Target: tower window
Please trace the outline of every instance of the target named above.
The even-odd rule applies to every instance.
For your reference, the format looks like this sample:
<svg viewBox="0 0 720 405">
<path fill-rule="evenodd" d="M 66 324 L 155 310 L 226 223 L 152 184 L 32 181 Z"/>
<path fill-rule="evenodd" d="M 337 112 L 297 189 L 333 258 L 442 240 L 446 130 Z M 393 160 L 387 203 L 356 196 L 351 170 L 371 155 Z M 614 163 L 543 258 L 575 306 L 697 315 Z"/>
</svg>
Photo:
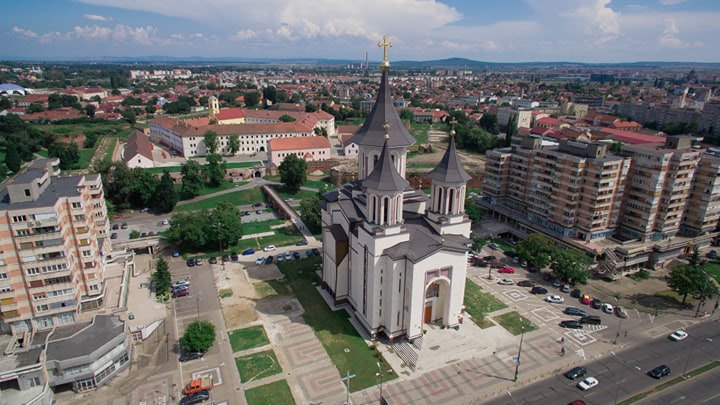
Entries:
<svg viewBox="0 0 720 405">
<path fill-rule="evenodd" d="M 454 213 L 455 207 L 455 189 L 450 188 L 449 192 L 448 211 L 450 213 Z"/>
</svg>

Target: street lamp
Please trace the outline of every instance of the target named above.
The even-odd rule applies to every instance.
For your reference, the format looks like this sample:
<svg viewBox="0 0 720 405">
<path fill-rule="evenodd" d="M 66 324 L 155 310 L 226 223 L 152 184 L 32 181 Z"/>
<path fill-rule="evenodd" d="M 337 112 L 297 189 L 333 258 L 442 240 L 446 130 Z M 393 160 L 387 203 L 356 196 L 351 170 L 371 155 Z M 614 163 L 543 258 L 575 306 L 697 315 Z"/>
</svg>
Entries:
<svg viewBox="0 0 720 405">
<path fill-rule="evenodd" d="M 380 377 L 380 403 L 381 405 L 385 405 L 386 403 L 383 396 L 383 377 L 385 373 L 390 373 L 393 371 L 391 370 L 387 370 L 383 373 L 380 362 L 376 362 L 379 372 L 375 375 Z"/>
<path fill-rule="evenodd" d="M 618 399 L 620 387 L 620 384 L 623 380 L 624 371 L 626 367 L 625 361 L 621 359 L 612 351 L 610 353 L 619 361 L 620 361 L 622 365 L 621 372 L 619 378 L 619 379 L 616 383 L 616 387 L 615 398 L 613 403 L 616 404 L 618 403 Z"/>
<path fill-rule="evenodd" d="M 521 355 L 523 341 L 524 335 L 524 325 L 521 325 L 521 337 L 516 363 L 515 371 L 514 382 L 517 382 L 518 378 Z"/>
</svg>

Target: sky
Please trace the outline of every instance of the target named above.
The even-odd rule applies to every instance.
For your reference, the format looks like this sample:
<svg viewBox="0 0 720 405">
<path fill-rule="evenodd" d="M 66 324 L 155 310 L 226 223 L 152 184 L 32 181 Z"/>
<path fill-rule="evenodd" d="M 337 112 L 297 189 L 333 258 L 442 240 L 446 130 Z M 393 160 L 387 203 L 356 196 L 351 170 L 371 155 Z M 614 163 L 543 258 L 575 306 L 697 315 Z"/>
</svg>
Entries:
<svg viewBox="0 0 720 405">
<path fill-rule="evenodd" d="M 495 62 L 549 61 L 605 62 L 662 61 L 720 62 L 720 0 L 268 0 L 0 0 L 0 58 L 41 59 L 64 59 L 142 56 L 272 58 L 316 58 L 362 60 L 367 51 L 372 61 L 381 60 L 382 52 L 376 44 L 386 34 L 393 45 L 389 52 L 391 60 L 429 60 L 456 57 Z"/>
</svg>

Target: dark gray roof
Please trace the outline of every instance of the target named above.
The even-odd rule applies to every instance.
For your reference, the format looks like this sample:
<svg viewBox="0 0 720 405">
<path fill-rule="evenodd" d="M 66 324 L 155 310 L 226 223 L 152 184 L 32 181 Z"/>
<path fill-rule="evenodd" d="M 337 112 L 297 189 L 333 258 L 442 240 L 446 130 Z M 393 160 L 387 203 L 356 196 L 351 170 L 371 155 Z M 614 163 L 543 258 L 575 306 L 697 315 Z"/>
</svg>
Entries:
<svg viewBox="0 0 720 405">
<path fill-rule="evenodd" d="M 402 147 L 407 147 L 415 144 L 416 140 L 407 130 L 403 124 L 393 104 L 388 79 L 388 71 L 386 68 L 382 74 L 379 92 L 374 106 L 363 125 L 349 141 L 361 146 L 370 146 L 381 147 L 384 143 L 385 130 L 384 125 L 389 124 L 389 133 L 390 137 L 389 144 L 389 148 Z"/>
<path fill-rule="evenodd" d="M 362 182 L 363 187 L 371 190 L 383 192 L 386 191 L 403 191 L 410 183 L 398 173 L 392 161 L 388 150 L 389 144 L 389 139 L 386 139 L 381 154 L 377 163 L 373 170 Z"/>
<path fill-rule="evenodd" d="M 341 241 L 348 240 L 348 236 L 345 232 L 343 228 L 338 224 L 334 224 L 328 227 L 328 228 L 333 237 L 333 238 L 337 243 L 337 241 Z"/>
<path fill-rule="evenodd" d="M 66 360 L 71 359 L 85 355 L 89 355 L 119 335 L 125 333 L 125 323 L 115 316 L 107 315 L 96 315 L 92 324 L 80 330 L 74 327 L 61 327 L 56 329 L 56 332 L 51 335 L 47 348 L 47 360 Z M 67 332 L 76 332 L 69 336 Z M 56 335 L 63 337 L 60 339 L 56 339 Z"/>
<path fill-rule="evenodd" d="M 439 235 L 421 218 L 414 219 L 405 219 L 405 225 L 410 235 L 409 241 L 400 243 L 383 251 L 394 260 L 405 258 L 413 262 L 418 262 L 436 252 L 442 250 L 446 250 L 458 252 L 466 252 L 470 249 L 466 246 L 472 241 L 462 235 L 450 234 Z"/>
<path fill-rule="evenodd" d="M 439 182 L 452 183 L 464 183 L 471 179 L 471 177 L 464 169 L 457 155 L 454 136 L 451 136 L 449 146 L 440 162 L 427 176 L 431 179 Z"/>
<path fill-rule="evenodd" d="M 19 202 L 11 203 L 7 188 L 3 187 L 0 191 L 0 210 L 11 210 L 28 209 L 42 207 L 50 207 L 55 205 L 60 197 L 75 197 L 80 195 L 77 189 L 80 186 L 83 175 L 75 175 L 66 177 L 51 177 L 51 182 L 41 194 L 37 200 L 33 201 Z"/>
</svg>

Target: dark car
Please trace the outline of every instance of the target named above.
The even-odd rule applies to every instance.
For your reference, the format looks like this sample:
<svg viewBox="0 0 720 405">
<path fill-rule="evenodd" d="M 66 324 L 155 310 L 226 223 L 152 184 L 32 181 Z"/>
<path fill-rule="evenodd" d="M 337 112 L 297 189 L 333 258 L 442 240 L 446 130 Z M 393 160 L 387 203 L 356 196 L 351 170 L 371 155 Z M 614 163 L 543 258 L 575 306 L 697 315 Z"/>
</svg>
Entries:
<svg viewBox="0 0 720 405">
<path fill-rule="evenodd" d="M 711 250 L 707 255 L 708 258 L 713 259 L 717 259 L 718 257 L 717 251 L 715 250 Z"/>
<path fill-rule="evenodd" d="M 243 214 L 245 216 L 247 216 L 251 214 L 251 212 L 249 211 L 244 211 Z"/>
<path fill-rule="evenodd" d="M 222 257 L 222 261 L 225 262 L 229 262 L 230 260 L 230 256 L 228 255 L 223 255 Z"/>
<path fill-rule="evenodd" d="M 195 260 L 193 259 L 189 259 L 186 261 L 186 265 L 189 267 L 194 267 L 195 265 Z"/>
<path fill-rule="evenodd" d="M 583 324 L 575 320 L 564 320 L 559 323 L 560 326 L 564 328 L 577 329 L 581 329 L 583 328 Z"/>
<path fill-rule="evenodd" d="M 494 262 L 498 260 L 496 256 L 486 256 L 481 259 L 487 262 Z"/>
<path fill-rule="evenodd" d="M 307 257 L 311 257 L 315 254 L 314 253 L 312 249 L 308 249 L 307 251 L 306 249 L 306 253 L 305 251 Z"/>
<path fill-rule="evenodd" d="M 592 308 L 599 309 L 600 309 L 603 303 L 602 301 L 597 298 L 594 298 L 591 302 L 591 304 Z"/>
<path fill-rule="evenodd" d="M 265 264 L 272 264 L 274 260 L 274 257 L 271 255 L 266 258 Z"/>
<path fill-rule="evenodd" d="M 511 258 L 511 259 L 515 259 L 519 258 L 519 255 L 516 253 L 511 251 L 508 251 L 504 252 L 504 255 Z"/>
<path fill-rule="evenodd" d="M 113 224 L 112 226 L 112 230 L 118 230 L 119 228 L 119 224 L 115 223 L 117 224 Z"/>
<path fill-rule="evenodd" d="M 188 290 L 189 289 L 189 285 L 183 284 L 185 285 L 179 285 L 172 288 L 171 292 L 174 294 L 184 290 Z"/>
<path fill-rule="evenodd" d="M 598 316 L 585 316 L 580 319 L 580 320 L 583 324 L 598 325 L 600 325 L 602 321 L 600 317 Z"/>
<path fill-rule="evenodd" d="M 253 208 L 257 208 L 262 207 L 263 204 L 258 202 L 258 203 L 253 204 L 252 207 Z"/>
<path fill-rule="evenodd" d="M 292 255 L 295 259 L 300 259 L 301 257 L 300 253 L 298 251 L 294 251 Z"/>
<path fill-rule="evenodd" d="M 232 261 L 238 261 L 239 259 L 238 254 L 234 252 L 230 255 L 231 262 Z"/>
<path fill-rule="evenodd" d="M 320 253 L 319 249 L 315 248 L 313 248 L 312 251 L 314 255 L 320 255 Z"/>
<path fill-rule="evenodd" d="M 574 380 L 577 378 L 584 376 L 587 372 L 586 368 L 580 367 L 575 367 L 564 374 L 565 377 L 569 379 Z"/>
<path fill-rule="evenodd" d="M 110 239 L 116 239 L 118 238 L 118 234 L 113 232 L 114 233 L 111 233 Z"/>
<path fill-rule="evenodd" d="M 669 375 L 671 371 L 669 367 L 666 365 L 660 365 L 649 371 L 648 374 L 649 375 L 654 378 L 659 379 Z"/>
<path fill-rule="evenodd" d="M 201 258 L 197 258 L 196 260 L 195 258 L 195 264 L 196 266 L 200 266 L 203 265 L 203 260 Z"/>
<path fill-rule="evenodd" d="M 250 255 L 255 253 L 255 252 L 253 248 L 250 248 L 242 252 L 242 255 Z"/>
<path fill-rule="evenodd" d="M 212 257 L 207 261 L 211 264 L 217 264 L 218 260 L 217 261 L 217 257 L 213 257 L 215 256 Z"/>
<path fill-rule="evenodd" d="M 534 285 L 534 283 L 532 281 L 528 280 L 521 280 L 517 282 L 516 281 L 516 285 L 522 287 L 533 287 Z"/>
<path fill-rule="evenodd" d="M 573 289 L 570 294 L 571 297 L 576 298 L 580 298 L 582 293 L 580 289 Z"/>
<path fill-rule="evenodd" d="M 192 405 L 202 403 L 210 399 L 210 395 L 209 390 L 204 390 L 189 395 L 183 398 L 180 402 L 181 405 Z"/>
<path fill-rule="evenodd" d="M 546 288 L 538 286 L 535 286 L 534 288 L 533 286 L 530 292 L 533 294 L 547 294 L 548 290 Z"/>
<path fill-rule="evenodd" d="M 296 241 L 296 246 L 304 246 L 308 244 L 309 243 L 305 240 L 301 240 L 297 242 Z"/>
<path fill-rule="evenodd" d="M 180 354 L 179 360 L 180 362 L 184 362 L 193 360 L 201 358 L 204 356 L 204 352 L 188 352 L 182 351 L 181 356 Z"/>
<path fill-rule="evenodd" d="M 564 309 L 564 313 L 568 315 L 577 316 L 586 316 L 587 314 L 586 312 L 578 308 L 572 307 L 567 307 Z"/>
<path fill-rule="evenodd" d="M 187 289 L 184 289 L 173 291 L 172 296 L 174 298 L 182 297 L 190 295 L 189 294 L 189 289 L 185 288 Z"/>
<path fill-rule="evenodd" d="M 536 273 L 540 271 L 541 269 L 538 267 L 529 266 L 528 269 L 528 271 L 532 273 Z"/>
</svg>

